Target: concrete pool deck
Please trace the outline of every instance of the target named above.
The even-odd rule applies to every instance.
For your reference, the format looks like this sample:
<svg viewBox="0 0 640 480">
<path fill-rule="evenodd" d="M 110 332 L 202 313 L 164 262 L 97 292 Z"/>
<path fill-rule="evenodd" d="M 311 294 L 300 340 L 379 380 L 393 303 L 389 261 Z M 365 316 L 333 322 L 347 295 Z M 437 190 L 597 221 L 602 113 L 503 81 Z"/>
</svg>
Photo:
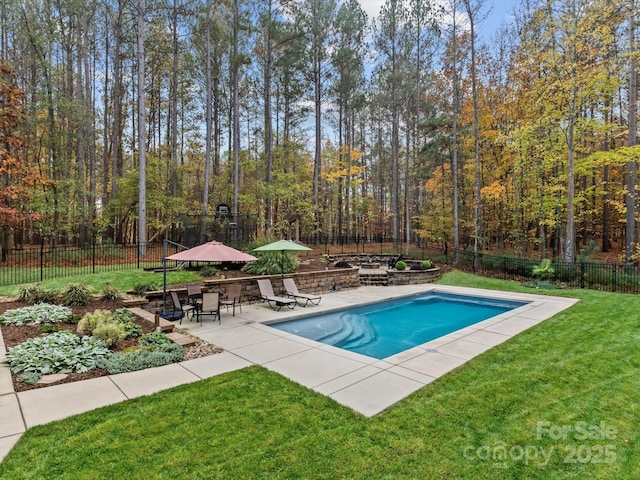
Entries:
<svg viewBox="0 0 640 480">
<path fill-rule="evenodd" d="M 28 428 L 115 403 L 257 364 L 282 375 L 366 416 L 373 416 L 467 361 L 576 303 L 577 299 L 428 284 L 402 286 L 367 286 L 322 295 L 320 305 L 272 311 L 265 302 L 242 306 L 243 312 L 236 311 L 235 317 L 223 309 L 221 325 L 205 317 L 203 324 L 185 320 L 181 326 L 190 334 L 223 348 L 223 353 L 146 370 L 115 375 L 15 393 L 10 373 L 6 364 L 0 364 L 0 461 Z M 269 327 L 265 323 L 299 317 L 433 290 L 454 293 L 530 302 L 526 305 L 384 359 L 379 360 L 306 339 Z M 0 334 L 0 361 L 6 351 Z"/>
</svg>

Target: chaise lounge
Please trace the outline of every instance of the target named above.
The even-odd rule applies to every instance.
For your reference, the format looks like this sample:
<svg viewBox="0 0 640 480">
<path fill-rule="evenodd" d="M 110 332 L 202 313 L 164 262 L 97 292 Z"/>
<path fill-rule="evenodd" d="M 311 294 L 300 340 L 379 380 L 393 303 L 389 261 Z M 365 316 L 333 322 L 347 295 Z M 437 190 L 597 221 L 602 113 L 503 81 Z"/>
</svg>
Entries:
<svg viewBox="0 0 640 480">
<path fill-rule="evenodd" d="M 294 298 L 294 300 L 304 307 L 310 302 L 314 305 L 318 305 L 321 299 L 321 296 L 313 295 L 299 292 L 296 284 L 294 278 L 284 278 L 283 282 L 286 292 L 288 296 Z M 304 301 L 304 304 L 299 302 Z"/>
<path fill-rule="evenodd" d="M 275 295 L 273 289 L 270 279 L 260 279 L 262 280 L 257 280 L 260 291 L 261 298 L 265 301 L 267 301 L 270 307 L 274 310 L 278 311 L 283 307 L 281 306 L 286 306 L 291 309 L 295 308 L 297 303 L 295 299 Z"/>
</svg>

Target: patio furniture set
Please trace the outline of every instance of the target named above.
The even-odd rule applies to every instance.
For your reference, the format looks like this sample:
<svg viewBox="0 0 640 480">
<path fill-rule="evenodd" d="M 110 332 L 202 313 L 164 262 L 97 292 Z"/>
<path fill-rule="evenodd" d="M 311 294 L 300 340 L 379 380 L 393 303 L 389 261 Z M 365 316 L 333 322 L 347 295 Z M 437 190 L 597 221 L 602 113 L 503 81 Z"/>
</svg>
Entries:
<svg viewBox="0 0 640 480">
<path fill-rule="evenodd" d="M 201 286 L 196 284 L 189 284 L 187 288 L 187 301 L 183 303 L 180 299 L 178 294 L 175 290 L 170 291 L 171 300 L 173 305 L 173 310 L 168 316 L 172 321 L 179 320 L 181 325 L 183 317 L 195 316 L 197 322 L 201 322 L 201 316 L 211 316 L 221 324 L 220 307 L 232 308 L 232 315 L 235 316 L 236 304 L 242 313 L 242 293 L 240 284 L 230 284 L 227 294 L 223 296 L 218 292 L 203 292 Z M 322 296 L 300 292 L 293 278 L 284 278 L 283 283 L 285 290 L 284 295 L 275 295 L 270 279 L 263 279 L 257 280 L 260 292 L 260 299 L 267 302 L 272 309 L 278 311 L 285 306 L 292 309 L 297 305 L 305 307 L 309 304 L 318 305 Z"/>
</svg>

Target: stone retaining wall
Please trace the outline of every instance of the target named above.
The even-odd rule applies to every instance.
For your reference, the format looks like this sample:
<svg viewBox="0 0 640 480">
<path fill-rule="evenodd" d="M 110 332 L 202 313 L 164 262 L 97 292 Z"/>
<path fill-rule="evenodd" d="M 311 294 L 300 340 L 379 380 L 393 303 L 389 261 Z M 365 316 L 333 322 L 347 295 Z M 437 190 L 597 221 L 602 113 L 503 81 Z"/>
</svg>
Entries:
<svg viewBox="0 0 640 480">
<path fill-rule="evenodd" d="M 284 278 L 294 278 L 300 292 L 319 294 L 340 290 L 356 288 L 361 286 L 360 269 L 355 267 L 286 274 Z M 220 278 L 204 280 L 203 284 L 206 291 L 215 291 L 226 295 L 229 285 L 240 283 L 242 291 L 242 302 L 255 302 L 261 297 L 257 283 L 257 279 L 270 279 L 273 286 L 274 293 L 279 294 L 284 293 L 281 275 L 265 275 L 263 276 L 256 276 L 224 279 Z M 388 278 L 387 285 L 404 285 L 428 283 L 435 281 L 440 277 L 440 269 L 436 267 L 428 270 L 406 270 L 402 271 L 392 270 L 385 271 Z M 149 311 L 155 311 L 162 307 L 163 291 L 155 291 L 144 294 L 148 302 L 141 307 Z M 181 298 L 186 297 L 186 287 L 176 287 L 170 286 L 167 290 L 177 291 Z M 381 270 L 364 270 L 369 274 L 378 272 L 384 274 Z M 170 300 L 167 294 L 169 305 Z"/>
<path fill-rule="evenodd" d="M 430 283 L 439 279 L 440 277 L 440 269 L 436 267 L 426 270 L 406 270 L 402 271 L 392 270 L 388 270 L 388 285 L 408 285 Z"/>
<path fill-rule="evenodd" d="M 284 278 L 294 278 L 300 292 L 315 294 L 320 294 L 338 290 L 360 287 L 360 282 L 357 266 L 352 268 L 336 269 L 321 271 L 286 274 Z M 270 279 L 273 286 L 274 293 L 278 294 L 284 292 L 281 275 L 264 275 L 262 276 L 246 277 L 230 279 L 204 280 L 204 287 L 225 294 L 229 284 L 241 283 L 242 289 L 243 301 L 261 298 L 257 283 L 257 279 Z"/>
<path fill-rule="evenodd" d="M 327 293 L 333 291 L 360 287 L 360 280 L 357 267 L 352 267 L 320 271 L 289 274 L 285 275 L 286 278 L 294 278 L 300 292 L 315 294 Z M 253 302 L 261 297 L 257 283 L 258 279 L 270 279 L 273 286 L 274 293 L 278 294 L 284 292 L 281 275 L 256 276 L 224 279 L 220 278 L 203 280 L 203 288 L 207 291 L 215 291 L 226 295 L 229 285 L 241 283 L 242 302 Z M 154 311 L 162 308 L 163 290 L 146 292 L 146 304 L 141 306 L 146 310 Z M 176 291 L 182 300 L 186 295 L 186 287 L 169 286 L 166 291 Z M 167 302 L 171 302 L 169 295 L 167 293 Z"/>
</svg>

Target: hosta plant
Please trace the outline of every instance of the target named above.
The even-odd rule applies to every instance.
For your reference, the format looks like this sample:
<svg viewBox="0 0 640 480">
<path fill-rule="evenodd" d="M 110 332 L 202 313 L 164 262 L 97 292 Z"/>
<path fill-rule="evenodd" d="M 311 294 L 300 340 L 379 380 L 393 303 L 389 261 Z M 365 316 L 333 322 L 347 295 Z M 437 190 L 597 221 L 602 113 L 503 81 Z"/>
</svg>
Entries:
<svg viewBox="0 0 640 480">
<path fill-rule="evenodd" d="M 134 322 L 134 316 L 128 309 L 124 308 L 120 308 L 115 310 L 113 314 L 112 320 L 123 325 L 126 333 L 126 337 L 137 337 L 142 335 L 143 331 L 141 326 Z"/>
<path fill-rule="evenodd" d="M 168 345 L 172 343 L 170 339 L 167 336 L 167 335 L 161 332 L 152 332 L 142 336 L 139 341 L 139 344 L 145 346 L 157 346 Z"/>
<path fill-rule="evenodd" d="M 60 331 L 44 337 L 32 338 L 14 347 L 10 348 L 5 357 L 5 361 L 13 373 L 34 372 L 41 375 L 57 373 L 84 372 L 96 368 L 96 362 L 110 353 L 104 341 L 87 336 L 81 337 L 67 331 Z"/>
<path fill-rule="evenodd" d="M 0 323 L 7 325 L 13 325 L 20 326 L 31 323 L 39 324 L 42 323 L 49 323 L 64 322 L 72 316 L 72 311 L 67 307 L 43 303 L 35 305 L 9 310 L 0 316 Z"/>
</svg>

